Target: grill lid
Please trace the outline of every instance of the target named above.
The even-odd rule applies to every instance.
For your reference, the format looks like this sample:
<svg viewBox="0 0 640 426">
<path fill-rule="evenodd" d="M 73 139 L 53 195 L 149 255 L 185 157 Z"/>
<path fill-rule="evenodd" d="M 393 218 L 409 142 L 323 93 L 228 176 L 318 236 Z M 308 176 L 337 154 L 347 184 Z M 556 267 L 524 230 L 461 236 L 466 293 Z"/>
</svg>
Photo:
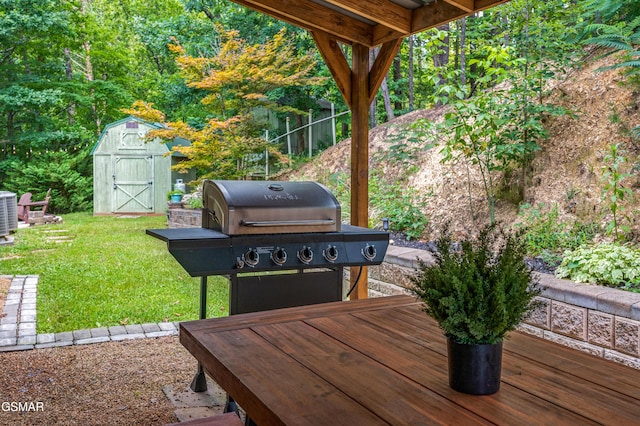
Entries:
<svg viewBox="0 0 640 426">
<path fill-rule="evenodd" d="M 204 209 L 202 227 L 220 231 L 228 235 L 271 234 L 309 232 L 334 232 L 340 230 L 340 221 L 341 209 L 337 200 L 327 188 L 315 182 L 257 181 L 206 180 L 203 184 L 203 199 Z"/>
</svg>

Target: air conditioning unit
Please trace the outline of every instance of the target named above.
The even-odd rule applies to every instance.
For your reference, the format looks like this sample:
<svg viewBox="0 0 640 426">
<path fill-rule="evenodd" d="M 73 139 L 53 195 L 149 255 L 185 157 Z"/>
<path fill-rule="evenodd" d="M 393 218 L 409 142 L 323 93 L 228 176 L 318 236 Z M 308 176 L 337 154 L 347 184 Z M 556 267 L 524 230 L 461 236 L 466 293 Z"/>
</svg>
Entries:
<svg viewBox="0 0 640 426">
<path fill-rule="evenodd" d="M 4 237 L 9 235 L 8 216 L 6 199 L 4 197 L 0 197 L 0 240 Z"/>
<path fill-rule="evenodd" d="M 16 231 L 18 228 L 17 200 L 17 194 L 7 191 L 0 191 L 0 198 L 4 197 L 6 201 L 6 206 L 8 218 L 8 227 L 10 232 Z"/>
<path fill-rule="evenodd" d="M 4 242 L 8 241 L 8 236 L 10 232 L 15 231 L 18 227 L 16 194 L 6 191 L 0 191 L 0 242 Z"/>
</svg>

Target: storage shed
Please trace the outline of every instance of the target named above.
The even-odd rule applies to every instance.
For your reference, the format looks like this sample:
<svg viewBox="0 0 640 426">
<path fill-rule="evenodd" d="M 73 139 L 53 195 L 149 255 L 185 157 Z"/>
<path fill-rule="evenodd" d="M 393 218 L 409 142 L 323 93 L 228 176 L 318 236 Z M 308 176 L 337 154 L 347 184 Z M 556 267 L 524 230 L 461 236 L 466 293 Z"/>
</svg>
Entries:
<svg viewBox="0 0 640 426">
<path fill-rule="evenodd" d="M 160 128 L 160 125 L 152 123 L 131 116 L 107 125 L 99 138 L 92 151 L 94 171 L 94 214 L 133 213 L 164 213 L 167 208 L 167 195 L 177 178 L 187 182 L 195 179 L 195 172 L 183 173 L 172 171 L 171 167 L 184 157 L 178 154 L 169 155 L 172 145 L 190 145 L 185 139 L 177 139 L 167 144 L 158 139 L 150 142 L 145 141 L 145 136 L 150 130 Z"/>
</svg>

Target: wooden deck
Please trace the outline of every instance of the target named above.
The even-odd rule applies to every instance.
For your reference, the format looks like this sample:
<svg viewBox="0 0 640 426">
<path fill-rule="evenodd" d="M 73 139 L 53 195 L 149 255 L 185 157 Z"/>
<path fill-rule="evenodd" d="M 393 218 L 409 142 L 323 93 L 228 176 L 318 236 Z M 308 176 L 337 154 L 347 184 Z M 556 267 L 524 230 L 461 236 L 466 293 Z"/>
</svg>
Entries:
<svg viewBox="0 0 640 426">
<path fill-rule="evenodd" d="M 290 425 L 421 424 L 547 424 L 598 424 L 621 425 L 640 424 L 640 371 L 527 335 L 514 332 L 504 344 L 502 381 L 499 393 L 487 396 L 471 396 L 454 391 L 448 387 L 446 343 L 437 325 L 427 318 L 413 298 L 404 296 L 325 304 L 181 323 L 180 340 L 212 376 L 259 425 L 282 424 Z"/>
</svg>

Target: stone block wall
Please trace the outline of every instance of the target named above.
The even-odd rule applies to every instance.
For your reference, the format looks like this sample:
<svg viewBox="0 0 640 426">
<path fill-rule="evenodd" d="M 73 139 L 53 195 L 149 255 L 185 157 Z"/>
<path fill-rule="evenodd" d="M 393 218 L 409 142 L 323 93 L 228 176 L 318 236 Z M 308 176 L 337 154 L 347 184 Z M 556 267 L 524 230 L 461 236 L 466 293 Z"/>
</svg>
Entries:
<svg viewBox="0 0 640 426">
<path fill-rule="evenodd" d="M 201 209 L 188 209 L 180 208 L 183 203 L 170 203 L 167 215 L 169 228 L 202 227 L 202 213 Z M 171 205 L 178 204 L 175 208 Z"/>
<path fill-rule="evenodd" d="M 521 331 L 610 360 L 640 369 L 640 294 L 605 287 L 575 283 L 571 281 L 558 279 L 549 274 L 537 274 L 544 292 L 537 300 L 537 308 L 519 328 Z M 370 286 L 370 296 L 379 296 L 405 293 L 411 294 L 409 290 L 410 278 L 415 272 L 420 260 L 427 262 L 432 261 L 431 253 L 419 250 L 390 246 L 383 264 L 369 268 Z"/>
<path fill-rule="evenodd" d="M 538 299 L 538 307 L 519 328 L 521 331 L 610 360 L 640 369 L 640 294 L 604 287 L 579 284 L 566 280 L 561 280 L 547 274 L 537 274 L 544 292 Z M 390 245 L 382 265 L 369 267 L 369 297 L 376 297 L 400 294 L 412 294 L 409 290 L 411 277 L 419 266 L 419 262 L 430 262 L 434 260 L 428 251 L 400 247 Z M 201 210 L 170 208 L 168 215 L 169 227 L 201 227 Z M 345 294 L 349 287 L 349 268 L 345 268 Z"/>
</svg>

